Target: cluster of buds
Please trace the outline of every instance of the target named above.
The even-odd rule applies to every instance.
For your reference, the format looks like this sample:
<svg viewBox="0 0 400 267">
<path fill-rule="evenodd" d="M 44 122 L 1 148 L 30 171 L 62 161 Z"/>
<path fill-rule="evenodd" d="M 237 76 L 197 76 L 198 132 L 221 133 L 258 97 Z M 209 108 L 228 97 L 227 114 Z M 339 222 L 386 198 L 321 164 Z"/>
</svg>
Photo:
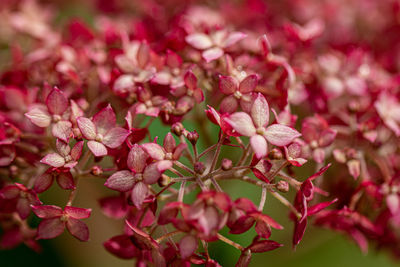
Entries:
<svg viewBox="0 0 400 267">
<path fill-rule="evenodd" d="M 390 0 L 372 2 L 367 0 L 319 1 L 274 1 L 248 0 L 229 2 L 189 1 L 177 6 L 174 0 L 156 1 L 91 0 L 86 3 L 94 15 L 92 28 L 78 19 L 72 19 L 63 25 L 53 26 L 59 12 L 57 5 L 68 5 L 70 1 L 58 1 L 53 6 L 42 0 L 11 0 L 0 3 L 0 46 L 8 48 L 0 52 L 0 187 L 0 248 L 13 248 L 23 243 L 35 250 L 40 250 L 40 239 L 54 239 L 66 230 L 79 241 L 89 241 L 90 229 L 81 219 L 90 219 L 91 208 L 75 207 L 80 179 L 103 179 L 104 188 L 98 190 L 109 193 L 98 201 L 105 216 L 126 222 L 121 234 L 104 241 L 105 249 L 121 259 L 135 259 L 137 266 L 189 266 L 193 264 L 221 266 L 208 252 L 208 242 L 223 242 L 241 251 L 236 266 L 248 266 L 253 253 L 261 253 L 277 249 L 284 244 L 270 239 L 272 230 L 284 231 L 282 225 L 265 212 L 267 195 L 276 198 L 287 211 L 289 223 L 293 221 L 292 246 L 299 245 L 310 222 L 347 235 L 365 252 L 371 242 L 400 257 L 400 82 L 397 74 L 400 70 L 396 59 L 400 54 L 397 31 L 400 4 Z M 245 193 L 234 200 L 225 181 L 252 184 L 260 202 L 254 203 Z M 57 199 L 58 206 L 42 202 L 41 194 L 51 189 L 54 181 L 67 193 L 65 199 Z M 230 236 L 246 233 L 254 226 L 256 235 L 244 245 L 234 242 Z M 35 229 L 30 222 L 36 217 L 42 219 Z M 188 196 L 192 191 L 196 196 L 195 200 Z"/>
</svg>

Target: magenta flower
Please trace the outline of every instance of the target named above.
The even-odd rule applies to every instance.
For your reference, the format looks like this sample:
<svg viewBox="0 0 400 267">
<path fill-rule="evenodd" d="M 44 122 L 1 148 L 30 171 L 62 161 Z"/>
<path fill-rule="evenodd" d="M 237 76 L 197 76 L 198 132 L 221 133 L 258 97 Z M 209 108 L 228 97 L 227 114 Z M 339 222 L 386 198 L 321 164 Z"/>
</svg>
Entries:
<svg viewBox="0 0 400 267">
<path fill-rule="evenodd" d="M 52 126 L 52 135 L 66 142 L 71 137 L 72 133 L 71 129 L 72 125 L 70 121 L 68 121 L 68 113 L 66 113 L 69 106 L 68 100 L 62 91 L 55 87 L 49 94 L 46 99 L 46 105 L 38 104 L 31 106 L 28 113 L 25 114 L 30 120 L 34 125 L 44 128 Z"/>
<path fill-rule="evenodd" d="M 247 231 L 256 223 L 255 229 L 258 235 L 263 238 L 269 238 L 271 234 L 271 227 L 278 229 L 283 229 L 283 227 L 269 216 L 258 211 L 255 205 L 249 199 L 243 198 L 239 198 L 234 202 L 232 210 L 229 216 L 227 224 L 230 229 L 230 233 L 237 234 L 243 233 Z"/>
<path fill-rule="evenodd" d="M 163 147 L 155 143 L 146 143 L 141 146 L 146 153 L 153 159 L 157 161 L 159 166 L 164 165 L 166 170 L 172 166 L 173 161 L 178 160 L 185 149 L 186 149 L 187 145 L 186 143 L 182 143 L 177 146 L 174 138 L 171 133 L 168 133 L 164 139 Z"/>
<path fill-rule="evenodd" d="M 189 35 L 185 37 L 186 42 L 195 48 L 203 51 L 202 56 L 206 61 L 207 63 L 215 60 L 223 56 L 225 52 L 224 50 L 228 48 L 236 43 L 246 37 L 246 34 L 239 32 L 232 32 L 230 33 L 224 30 L 220 30 L 212 33 L 208 35 L 203 33 L 194 33 Z"/>
<path fill-rule="evenodd" d="M 40 162 L 48 165 L 55 168 L 62 168 L 60 167 L 68 168 L 72 168 L 76 166 L 81 155 L 83 146 L 83 141 L 77 142 L 71 150 L 69 145 L 58 139 L 56 140 L 56 146 L 58 153 L 51 153 L 45 156 Z"/>
<path fill-rule="evenodd" d="M 228 76 L 219 76 L 219 90 L 227 96 L 221 101 L 220 107 L 220 111 L 223 113 L 232 113 L 236 111 L 240 103 L 242 110 L 246 111 L 250 111 L 251 107 L 251 103 L 253 92 L 257 85 L 258 76 L 253 74 L 246 77 L 239 83 L 234 77 Z"/>
<path fill-rule="evenodd" d="M 40 205 L 41 203 L 35 191 L 27 188 L 23 185 L 18 183 L 14 183 L 16 184 L 5 186 L 0 191 L 0 198 L 7 200 L 13 203 L 13 209 L 17 212 L 21 219 L 25 219 L 29 216 L 31 209 L 30 205 Z"/>
<path fill-rule="evenodd" d="M 75 207 L 67 206 L 63 209 L 59 207 L 51 205 L 42 205 L 38 206 L 32 206 L 33 211 L 39 218 L 43 219 L 38 226 L 37 239 L 51 239 L 61 235 L 66 227 L 69 233 L 81 241 L 89 241 L 89 230 L 86 224 L 79 220 L 89 218 L 91 213 L 91 209 L 87 209 Z"/>
<path fill-rule="evenodd" d="M 336 131 L 330 128 L 328 122 L 320 116 L 316 115 L 312 117 L 308 117 L 303 120 L 302 127 L 302 135 L 304 139 L 309 145 L 309 146 L 312 151 L 314 160 L 319 163 L 322 163 L 325 158 L 325 152 L 324 148 L 328 147 L 333 143 L 336 136 Z"/>
<path fill-rule="evenodd" d="M 128 156 L 127 163 L 128 170 L 118 171 L 108 178 L 105 184 L 110 189 L 122 192 L 126 192 L 131 190 L 131 199 L 135 206 L 139 208 L 141 207 L 145 199 L 149 193 L 148 185 L 156 183 L 164 171 L 172 166 L 171 161 L 166 161 L 154 162 L 149 164 L 147 163 L 148 155 L 141 146 L 135 144 L 131 149 Z"/>
<path fill-rule="evenodd" d="M 264 96 L 260 92 L 254 102 L 250 112 L 251 116 L 244 112 L 236 112 L 229 116 L 226 120 L 238 134 L 250 137 L 251 146 L 255 154 L 259 159 L 267 155 L 268 148 L 267 141 L 272 144 L 278 146 L 284 146 L 289 144 L 296 138 L 302 135 L 294 129 L 281 124 L 273 124 L 267 127 L 269 120 L 269 106 Z"/>
<path fill-rule="evenodd" d="M 128 130 L 116 126 L 116 117 L 114 112 L 110 105 L 100 111 L 95 115 L 94 115 L 92 120 L 85 117 L 79 117 L 77 120 L 78 126 L 84 138 L 88 139 L 88 146 L 92 153 L 97 157 L 99 157 L 107 155 L 107 147 L 112 148 L 117 148 L 125 141 L 126 137 L 130 134 Z"/>
</svg>

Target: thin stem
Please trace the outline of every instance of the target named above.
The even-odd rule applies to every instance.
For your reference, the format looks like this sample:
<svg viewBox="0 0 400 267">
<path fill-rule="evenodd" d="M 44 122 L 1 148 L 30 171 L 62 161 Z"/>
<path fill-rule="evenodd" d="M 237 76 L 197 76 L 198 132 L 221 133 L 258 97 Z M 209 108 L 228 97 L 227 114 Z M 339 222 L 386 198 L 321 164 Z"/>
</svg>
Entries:
<svg viewBox="0 0 400 267">
<path fill-rule="evenodd" d="M 194 162 L 197 162 L 198 160 L 198 153 L 196 144 L 192 144 L 194 155 Z"/>
<path fill-rule="evenodd" d="M 182 163 L 178 161 L 174 161 L 174 164 L 178 167 L 194 175 L 195 175 L 195 172 L 191 169 Z"/>
<path fill-rule="evenodd" d="M 270 190 L 270 194 L 274 197 L 284 205 L 290 209 L 296 216 L 297 218 L 301 218 L 301 215 L 293 205 L 285 198 L 276 192 Z"/>
<path fill-rule="evenodd" d="M 167 233 L 160 237 L 155 240 L 158 244 L 159 243 L 165 239 L 165 238 L 169 238 L 181 232 L 182 231 L 176 230 L 175 231 Z"/>
<path fill-rule="evenodd" d="M 172 182 L 171 182 L 159 191 L 155 196 L 157 198 L 164 192 L 177 182 L 174 181 Z"/>
<path fill-rule="evenodd" d="M 206 154 L 214 149 L 217 145 L 218 144 L 215 144 L 209 147 L 201 153 L 199 154 L 198 159 L 202 157 Z"/>
<path fill-rule="evenodd" d="M 266 178 L 271 181 L 272 181 L 277 174 L 290 163 L 286 160 L 285 161 L 278 169 L 277 169 L 271 174 Z"/>
<path fill-rule="evenodd" d="M 217 182 L 214 177 L 210 177 L 210 179 L 213 185 L 218 192 L 223 192 L 222 188 L 220 186 Z"/>
<path fill-rule="evenodd" d="M 183 200 L 185 192 L 186 181 L 183 181 L 181 184 L 178 195 L 178 202 L 183 202 Z"/>
<path fill-rule="evenodd" d="M 250 149 L 250 143 L 249 143 L 244 150 L 242 156 L 236 165 L 237 166 L 241 166 L 246 160 L 248 156 Z"/>
<path fill-rule="evenodd" d="M 243 251 L 244 248 L 239 244 L 238 244 L 231 240 L 225 237 L 218 233 L 217 235 L 218 239 L 232 246 L 241 251 Z"/>
<path fill-rule="evenodd" d="M 211 166 L 209 170 L 209 173 L 211 173 L 214 169 L 218 160 L 219 155 L 220 153 L 223 140 L 224 135 L 222 132 L 220 135 L 220 138 L 217 144 L 216 150 L 214 154 L 213 160 L 212 161 Z"/>
<path fill-rule="evenodd" d="M 258 209 L 259 211 L 263 211 L 264 205 L 265 207 L 267 192 L 267 188 L 265 187 L 263 187 L 261 193 L 261 197 Z"/>
</svg>

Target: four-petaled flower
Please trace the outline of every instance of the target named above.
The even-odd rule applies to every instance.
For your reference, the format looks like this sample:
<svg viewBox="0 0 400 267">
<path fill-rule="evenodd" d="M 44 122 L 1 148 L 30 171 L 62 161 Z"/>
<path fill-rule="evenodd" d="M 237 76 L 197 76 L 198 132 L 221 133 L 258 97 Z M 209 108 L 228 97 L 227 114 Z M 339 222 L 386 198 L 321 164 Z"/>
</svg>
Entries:
<svg viewBox="0 0 400 267">
<path fill-rule="evenodd" d="M 220 30 L 214 32 L 209 35 L 202 33 L 194 33 L 189 35 L 185 37 L 186 42 L 195 48 L 203 51 L 201 56 L 208 62 L 214 61 L 224 55 L 225 51 L 223 51 L 236 43 L 246 37 L 246 34 L 239 32 L 228 32 L 224 30 Z"/>
<path fill-rule="evenodd" d="M 172 166 L 172 162 L 168 160 L 163 160 L 159 162 L 147 163 L 148 155 L 141 146 L 135 144 L 130 150 L 127 161 L 127 166 L 129 170 L 118 171 L 108 178 L 105 184 L 108 188 L 122 192 L 126 192 L 131 190 L 131 199 L 135 206 L 139 208 L 141 207 L 146 197 L 148 196 L 149 190 L 148 186 L 157 182 L 163 172 Z"/>
<path fill-rule="evenodd" d="M 69 233 L 81 241 L 89 241 L 89 230 L 86 224 L 79 220 L 89 218 L 91 213 L 91 209 L 87 209 L 69 206 L 67 206 L 63 209 L 57 206 L 51 205 L 42 205 L 38 206 L 32 206 L 33 211 L 39 218 L 43 219 L 38 226 L 37 239 L 51 239 L 61 235 L 66 227 Z"/>
<path fill-rule="evenodd" d="M 253 74 L 249 75 L 239 82 L 238 82 L 236 78 L 229 76 L 219 76 L 219 89 L 223 94 L 228 95 L 221 101 L 220 108 L 221 113 L 232 113 L 236 111 L 239 105 L 245 111 L 250 111 L 251 107 L 251 103 L 253 92 L 257 84 L 257 75 Z"/>
<path fill-rule="evenodd" d="M 72 133 L 71 129 L 72 125 L 70 121 L 68 121 L 68 113 L 65 113 L 69 107 L 68 99 L 67 99 L 62 91 L 55 87 L 49 94 L 46 99 L 46 105 L 40 104 L 36 104 L 30 107 L 29 111 L 25 114 L 30 120 L 34 124 L 39 127 L 47 128 L 46 127 L 52 126 L 52 135 L 66 142 L 71 137 Z"/>
<path fill-rule="evenodd" d="M 238 133 L 241 135 L 250 137 L 250 144 L 257 158 L 261 158 L 267 155 L 268 150 L 267 141 L 276 146 L 286 146 L 298 137 L 302 135 L 294 129 L 285 125 L 279 124 L 273 124 L 267 127 L 269 120 L 269 106 L 264 96 L 260 92 L 254 102 L 250 112 L 251 116 L 244 112 L 236 112 L 229 116 L 226 120 L 233 128 Z"/>
<path fill-rule="evenodd" d="M 110 105 L 109 105 L 103 109 L 93 116 L 93 119 L 91 120 L 85 117 L 79 117 L 77 120 L 78 126 L 84 138 L 88 139 L 88 146 L 92 153 L 97 157 L 99 157 L 107 155 L 107 147 L 112 148 L 116 148 L 120 146 L 125 140 L 130 133 L 129 131 L 121 127 L 116 127 L 116 117 L 114 112 Z"/>
</svg>

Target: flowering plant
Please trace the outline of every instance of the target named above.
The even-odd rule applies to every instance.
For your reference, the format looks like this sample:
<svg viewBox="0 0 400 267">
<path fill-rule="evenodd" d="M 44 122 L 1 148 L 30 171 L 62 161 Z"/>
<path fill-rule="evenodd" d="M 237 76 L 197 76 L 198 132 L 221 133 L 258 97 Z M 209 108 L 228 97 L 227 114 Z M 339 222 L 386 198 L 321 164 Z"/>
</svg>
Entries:
<svg viewBox="0 0 400 267">
<path fill-rule="evenodd" d="M 248 266 L 253 254 L 275 250 L 282 246 L 281 241 L 271 239 L 272 231 L 288 231 L 266 211 L 268 196 L 281 203 L 293 225 L 292 246 L 299 246 L 309 223 L 346 234 L 366 253 L 369 243 L 374 243 L 400 257 L 400 141 L 400 96 L 397 58 L 400 48 L 396 32 L 400 7 L 397 2 L 388 0 L 372 2 L 365 0 L 337 1 L 217 1 L 211 5 L 208 1 L 156 1 L 92 0 L 87 3 L 94 14 L 92 26 L 74 18 L 63 25 L 53 26 L 59 8 L 45 1 L 9 0 L 0 2 L 0 44 L 7 46 L 0 68 L 0 204 L 1 249 L 13 248 L 23 243 L 35 250 L 40 251 L 40 239 L 54 239 L 66 230 L 79 241 L 89 241 L 91 229 L 83 222 L 91 220 L 92 207 L 78 207 L 76 203 L 81 180 L 101 180 L 104 186 L 99 204 L 104 215 L 125 222 L 121 233 L 104 241 L 105 249 L 119 258 L 135 260 L 137 266 L 189 266 L 193 264 L 220 266 L 209 254 L 209 242 L 223 242 L 241 251 L 236 266 Z M 253 185 L 260 200 L 256 204 L 245 193 L 234 199 L 228 185 L 246 183 Z M 54 179 L 67 196 L 63 199 L 54 200 L 42 197 L 52 186 Z M 243 244 L 233 241 L 232 236 L 251 231 L 254 225 L 254 238 Z M 70 1 L 57 1 L 58 7 L 68 5 Z M 169 132 L 158 131 L 156 124 L 166 128 Z M 40 224 L 31 223 L 39 217 Z M 380 38 L 383 31 L 387 38 Z"/>
</svg>

